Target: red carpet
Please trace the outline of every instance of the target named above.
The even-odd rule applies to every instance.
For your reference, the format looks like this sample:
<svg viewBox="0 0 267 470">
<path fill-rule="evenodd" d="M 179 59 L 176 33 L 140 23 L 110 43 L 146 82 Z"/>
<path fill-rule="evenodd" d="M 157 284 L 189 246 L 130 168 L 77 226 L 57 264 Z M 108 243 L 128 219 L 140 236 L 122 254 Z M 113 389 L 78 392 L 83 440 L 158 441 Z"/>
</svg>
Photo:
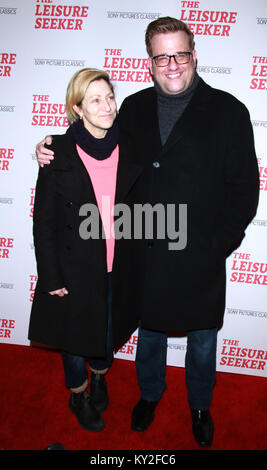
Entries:
<svg viewBox="0 0 267 470">
<path fill-rule="evenodd" d="M 111 405 L 103 415 L 106 425 L 105 430 L 99 433 L 92 433 L 82 429 L 68 407 L 69 392 L 65 388 L 61 358 L 58 352 L 24 346 L 0 344 L 1 396 L 0 417 L 0 449 L 8 451 L 17 450 L 42 450 L 51 443 L 60 442 L 69 450 L 128 450 L 203 451 L 194 441 L 191 431 L 191 417 L 187 402 L 183 368 L 167 367 L 167 389 L 157 409 L 154 421 L 149 429 L 141 434 L 130 430 L 131 410 L 139 398 L 139 393 L 136 378 L 134 362 L 116 359 L 107 377 Z M 265 378 L 222 373 L 218 373 L 213 402 L 211 410 L 215 426 L 214 443 L 210 450 L 258 450 L 262 451 L 267 449 L 267 407 L 266 396 L 267 382 Z"/>
</svg>

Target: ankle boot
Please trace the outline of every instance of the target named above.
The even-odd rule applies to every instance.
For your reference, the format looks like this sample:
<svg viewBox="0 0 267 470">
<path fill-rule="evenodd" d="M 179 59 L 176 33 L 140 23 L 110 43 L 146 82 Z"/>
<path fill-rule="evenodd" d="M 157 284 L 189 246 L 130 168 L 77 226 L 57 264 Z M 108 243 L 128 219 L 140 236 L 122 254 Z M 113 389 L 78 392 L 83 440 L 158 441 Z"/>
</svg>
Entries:
<svg viewBox="0 0 267 470">
<path fill-rule="evenodd" d="M 99 412 L 95 408 L 89 395 L 87 389 L 85 391 L 78 393 L 71 392 L 69 403 L 70 410 L 74 413 L 80 425 L 87 430 L 95 432 L 103 430 L 105 426 L 105 424 Z"/>
<path fill-rule="evenodd" d="M 97 374 L 93 372 L 91 373 L 90 388 L 90 395 L 94 406 L 99 413 L 103 412 L 107 409 L 109 401 L 108 397 L 107 386 L 104 374 Z"/>
<path fill-rule="evenodd" d="M 193 434 L 197 443 L 202 446 L 211 446 L 213 437 L 214 427 L 212 419 L 210 415 L 209 410 L 197 410 L 191 409 L 192 419 L 193 430 Z"/>
</svg>

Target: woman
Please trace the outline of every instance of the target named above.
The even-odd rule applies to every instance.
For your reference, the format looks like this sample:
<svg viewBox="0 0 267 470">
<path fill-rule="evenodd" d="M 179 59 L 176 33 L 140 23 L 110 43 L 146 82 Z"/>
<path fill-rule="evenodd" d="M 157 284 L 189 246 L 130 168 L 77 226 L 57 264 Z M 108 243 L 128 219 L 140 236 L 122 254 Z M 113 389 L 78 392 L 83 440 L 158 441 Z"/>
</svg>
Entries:
<svg viewBox="0 0 267 470">
<path fill-rule="evenodd" d="M 39 170 L 36 188 L 33 222 L 33 229 L 38 277 L 32 308 L 29 329 L 29 340 L 56 347 L 62 351 L 66 386 L 71 390 L 69 407 L 76 416 L 81 426 L 92 431 L 101 431 L 105 425 L 101 414 L 108 406 L 108 397 L 105 376 L 112 362 L 114 345 L 112 341 L 112 326 L 116 331 L 116 341 L 120 327 L 111 321 L 111 276 L 114 253 L 115 241 L 110 229 L 113 222 L 111 215 L 115 200 L 121 202 L 120 196 L 125 195 L 140 171 L 126 159 L 119 162 L 119 131 L 116 119 L 117 109 L 112 86 L 107 73 L 98 70 L 86 68 L 77 72 L 69 83 L 66 96 L 66 112 L 71 125 L 65 135 L 54 136 L 51 147 L 57 157 L 52 163 Z M 88 203 L 95 208 L 94 217 L 90 219 L 92 228 L 87 223 L 88 231 L 80 230 L 81 224 L 86 217 L 80 217 L 80 211 L 84 214 Z M 88 375 L 86 363 L 88 357 L 91 371 L 90 396 L 88 392 Z M 102 202 L 108 199 L 111 210 L 107 211 Z M 94 235 L 99 228 L 99 236 L 90 236 L 91 228 Z M 123 319 L 124 334 L 128 327 Z"/>
</svg>

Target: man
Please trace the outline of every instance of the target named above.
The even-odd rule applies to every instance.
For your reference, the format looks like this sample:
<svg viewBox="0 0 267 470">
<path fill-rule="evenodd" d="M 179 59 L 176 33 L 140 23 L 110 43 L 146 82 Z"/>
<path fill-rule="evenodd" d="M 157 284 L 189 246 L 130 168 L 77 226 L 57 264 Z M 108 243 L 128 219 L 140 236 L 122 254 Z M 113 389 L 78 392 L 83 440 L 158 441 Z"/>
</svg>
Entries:
<svg viewBox="0 0 267 470">
<path fill-rule="evenodd" d="M 194 438 L 201 445 L 211 445 L 213 436 L 213 422 L 209 412 L 216 373 L 216 350 L 217 330 L 222 323 L 225 304 L 225 258 L 241 243 L 245 229 L 255 213 L 258 197 L 258 169 L 253 140 L 253 134 L 248 112 L 244 105 L 231 95 L 208 86 L 196 73 L 197 56 L 195 51 L 193 34 L 184 23 L 174 18 L 164 17 L 149 24 L 146 33 L 146 44 L 154 86 L 127 97 L 121 105 L 119 120 L 121 129 L 133 142 L 132 150 L 135 162 L 142 166 L 143 170 L 129 197 L 130 202 L 154 205 L 160 203 L 167 210 L 169 205 L 175 205 L 178 221 L 180 204 L 187 208 L 186 226 L 187 230 L 187 243 L 181 248 L 177 245 L 170 249 L 170 237 L 121 241 L 114 264 L 114 291 L 120 289 L 121 295 L 115 297 L 113 305 L 114 315 L 138 315 L 140 320 L 139 337 L 136 355 L 136 365 L 141 397 L 132 413 L 132 430 L 145 431 L 153 421 L 155 409 L 166 387 L 165 376 L 168 331 L 186 331 L 188 340 L 185 363 L 189 405 L 191 409 Z"/>
</svg>

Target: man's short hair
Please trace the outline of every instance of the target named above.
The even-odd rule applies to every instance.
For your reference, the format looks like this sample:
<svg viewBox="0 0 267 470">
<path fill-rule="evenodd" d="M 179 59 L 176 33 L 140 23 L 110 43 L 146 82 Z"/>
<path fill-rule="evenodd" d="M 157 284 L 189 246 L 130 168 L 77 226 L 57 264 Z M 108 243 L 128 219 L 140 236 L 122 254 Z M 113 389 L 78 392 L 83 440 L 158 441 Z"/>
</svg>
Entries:
<svg viewBox="0 0 267 470">
<path fill-rule="evenodd" d="M 155 20 L 148 25 L 145 36 L 145 40 L 147 52 L 150 57 L 152 57 L 152 53 L 151 42 L 152 38 L 157 34 L 168 33 L 173 32 L 184 31 L 188 35 L 189 39 L 189 45 L 191 50 L 193 50 L 195 46 L 194 35 L 187 25 L 183 22 L 175 18 L 169 17 L 162 17 Z"/>
</svg>

